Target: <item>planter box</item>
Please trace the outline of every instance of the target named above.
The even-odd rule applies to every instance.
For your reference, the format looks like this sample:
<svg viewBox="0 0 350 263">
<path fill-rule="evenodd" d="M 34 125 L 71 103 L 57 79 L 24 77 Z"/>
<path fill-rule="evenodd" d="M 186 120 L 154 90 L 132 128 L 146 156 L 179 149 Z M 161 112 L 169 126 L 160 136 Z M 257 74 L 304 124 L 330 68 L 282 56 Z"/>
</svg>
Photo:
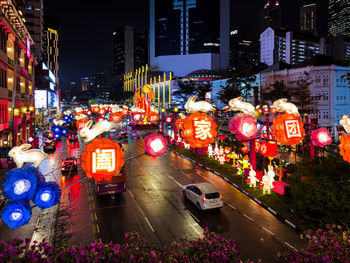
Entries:
<svg viewBox="0 0 350 263">
<path fill-rule="evenodd" d="M 280 181 L 277 181 L 273 182 L 273 184 L 274 188 L 272 190 L 277 193 L 283 195 L 285 195 L 288 190 L 289 186 L 288 184 Z"/>
</svg>

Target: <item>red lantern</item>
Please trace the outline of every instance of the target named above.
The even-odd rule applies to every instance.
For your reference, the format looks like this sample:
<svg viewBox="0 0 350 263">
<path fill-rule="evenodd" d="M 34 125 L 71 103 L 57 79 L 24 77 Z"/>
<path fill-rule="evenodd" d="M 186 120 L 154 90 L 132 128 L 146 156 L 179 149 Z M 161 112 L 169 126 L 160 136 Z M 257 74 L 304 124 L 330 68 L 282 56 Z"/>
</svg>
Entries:
<svg viewBox="0 0 350 263">
<path fill-rule="evenodd" d="M 266 145 L 267 145 L 267 150 L 265 155 L 269 157 L 276 157 L 277 153 L 277 142 L 273 141 L 268 141 Z"/>
<path fill-rule="evenodd" d="M 180 118 L 176 120 L 175 123 L 175 124 L 177 128 L 177 130 L 182 130 L 183 129 L 184 121 L 185 119 Z"/>
<path fill-rule="evenodd" d="M 253 139 L 255 138 L 258 131 L 256 121 L 256 119 L 250 115 L 244 114 L 245 113 L 240 113 L 230 120 L 229 125 L 229 129 L 231 133 L 235 134 L 238 141 Z"/>
<path fill-rule="evenodd" d="M 136 122 L 138 122 L 142 120 L 142 114 L 139 112 L 132 112 L 131 117 L 132 115 L 133 120 Z"/>
<path fill-rule="evenodd" d="M 241 149 L 242 153 L 244 154 L 248 153 L 248 143 L 245 141 L 244 141 L 240 143 L 244 144 L 243 145 Z"/>
<path fill-rule="evenodd" d="M 104 108 L 100 108 L 98 112 L 100 115 L 104 115 L 106 113 L 106 109 Z"/>
<path fill-rule="evenodd" d="M 271 113 L 275 114 L 277 111 L 275 107 L 271 106 L 270 109 Z"/>
<path fill-rule="evenodd" d="M 145 97 L 144 97 L 143 93 L 140 98 L 138 98 L 136 103 L 138 108 L 139 108 L 145 111 L 146 115 L 150 110 L 150 106 L 151 104 L 149 99 Z"/>
<path fill-rule="evenodd" d="M 223 140 L 225 140 L 227 138 L 226 135 L 218 135 L 218 139 Z"/>
<path fill-rule="evenodd" d="M 166 124 L 167 123 L 171 123 L 172 121 L 172 117 L 171 116 L 167 116 L 165 119 Z"/>
<path fill-rule="evenodd" d="M 110 180 L 113 175 L 117 175 L 120 173 L 120 169 L 124 164 L 124 153 L 122 149 L 119 144 L 111 140 L 106 138 L 100 139 L 95 139 L 89 144 L 85 146 L 84 151 L 81 156 L 82 163 L 81 164 L 82 169 L 84 170 L 88 178 L 93 178 L 97 181 L 106 180 Z"/>
<path fill-rule="evenodd" d="M 271 128 L 273 132 L 273 134 L 277 141 L 278 142 L 284 145 L 292 145 L 299 144 L 301 140 L 302 141 L 304 137 L 305 131 L 303 127 L 304 125 L 300 120 L 299 116 L 295 115 L 296 114 L 283 113 L 274 118 L 272 127 Z"/>
<path fill-rule="evenodd" d="M 262 187 L 261 188 L 265 185 L 262 183 L 257 184 L 260 186 L 258 187 Z"/>
<path fill-rule="evenodd" d="M 91 109 L 92 112 L 97 113 L 99 112 L 99 107 L 97 106 L 92 106 Z"/>
<path fill-rule="evenodd" d="M 157 112 L 151 111 L 147 114 L 147 118 L 149 122 L 154 123 L 158 122 L 159 118 L 159 116 Z"/>
<path fill-rule="evenodd" d="M 81 119 L 76 121 L 76 126 L 78 130 L 81 130 L 85 125 L 85 123 L 89 120 L 85 118 Z"/>
<path fill-rule="evenodd" d="M 122 113 L 123 117 L 124 116 L 128 115 L 128 108 L 123 106 Z"/>
<path fill-rule="evenodd" d="M 167 140 L 163 135 L 159 134 L 150 134 L 144 138 L 144 148 L 146 153 L 151 156 L 158 156 L 162 154 L 166 151 L 167 145 Z"/>
<path fill-rule="evenodd" d="M 119 112 L 115 112 L 117 113 L 111 113 L 109 116 L 109 120 L 114 122 L 116 123 L 120 123 L 122 119 L 122 114 Z"/>
<path fill-rule="evenodd" d="M 250 183 L 250 179 L 247 179 L 245 180 L 248 185 Z"/>
<path fill-rule="evenodd" d="M 350 135 L 344 134 L 343 135 L 340 139 L 339 150 L 340 148 L 340 155 L 342 156 L 344 160 L 350 163 Z"/>
<path fill-rule="evenodd" d="M 216 128 L 217 126 L 215 122 L 213 122 L 213 118 L 209 116 L 205 113 L 196 112 L 191 114 L 191 115 L 184 119 L 184 123 L 183 128 L 181 134 L 185 141 L 193 148 L 207 148 L 210 144 L 214 142 L 217 134 Z"/>
</svg>

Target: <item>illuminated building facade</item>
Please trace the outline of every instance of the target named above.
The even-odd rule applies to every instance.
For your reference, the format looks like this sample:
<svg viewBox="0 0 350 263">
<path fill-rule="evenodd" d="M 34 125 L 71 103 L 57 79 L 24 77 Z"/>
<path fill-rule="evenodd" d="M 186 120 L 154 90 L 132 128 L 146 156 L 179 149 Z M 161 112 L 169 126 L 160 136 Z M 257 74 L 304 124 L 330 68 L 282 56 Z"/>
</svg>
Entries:
<svg viewBox="0 0 350 263">
<path fill-rule="evenodd" d="M 316 16 L 316 3 L 311 3 L 313 4 L 302 5 L 304 6 L 300 7 L 300 30 L 301 32 L 310 33 L 314 35 L 317 35 L 317 28 L 316 21 L 317 23 Z"/>
<path fill-rule="evenodd" d="M 25 24 L 23 19 L 12 0 L 0 1 L 0 21 L 0 110 L 0 147 L 11 147 L 28 141 L 29 137 L 33 137 L 34 129 L 33 125 L 34 111 L 34 100 L 33 91 L 34 69 L 35 59 L 32 48 L 34 42 Z"/>
<path fill-rule="evenodd" d="M 350 1 L 348 0 L 329 0 L 328 13 L 328 35 L 331 36 L 345 36 L 350 37 Z"/>
<path fill-rule="evenodd" d="M 168 72 L 173 71 L 175 76 L 181 77 L 185 76 L 194 70 L 203 69 L 213 70 L 219 72 L 226 71 L 229 65 L 229 19 L 230 1 L 226 0 L 215 1 L 213 0 L 150 0 L 150 67 L 153 69 Z"/>
<path fill-rule="evenodd" d="M 279 4 L 279 1 L 275 1 L 269 0 L 271 1 L 266 1 L 263 8 L 258 10 L 259 18 L 259 26 L 258 24 L 259 29 L 259 33 L 260 33 L 267 29 L 268 27 L 277 28 L 277 29 L 282 28 L 282 21 L 281 8 Z"/>
</svg>

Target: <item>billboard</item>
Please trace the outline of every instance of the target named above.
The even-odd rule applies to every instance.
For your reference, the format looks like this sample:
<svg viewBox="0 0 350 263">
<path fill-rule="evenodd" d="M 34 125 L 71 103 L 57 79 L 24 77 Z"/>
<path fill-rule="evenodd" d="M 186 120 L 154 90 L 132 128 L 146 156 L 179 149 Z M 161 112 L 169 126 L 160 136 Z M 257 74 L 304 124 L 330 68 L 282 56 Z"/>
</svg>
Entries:
<svg viewBox="0 0 350 263">
<path fill-rule="evenodd" d="M 57 94 L 56 94 L 53 92 L 49 91 L 48 94 L 48 106 L 49 108 L 53 108 L 58 107 L 58 98 Z"/>
<path fill-rule="evenodd" d="M 48 105 L 47 100 L 47 90 L 35 90 L 34 98 L 35 100 L 35 108 L 42 108 L 47 109 Z"/>
</svg>

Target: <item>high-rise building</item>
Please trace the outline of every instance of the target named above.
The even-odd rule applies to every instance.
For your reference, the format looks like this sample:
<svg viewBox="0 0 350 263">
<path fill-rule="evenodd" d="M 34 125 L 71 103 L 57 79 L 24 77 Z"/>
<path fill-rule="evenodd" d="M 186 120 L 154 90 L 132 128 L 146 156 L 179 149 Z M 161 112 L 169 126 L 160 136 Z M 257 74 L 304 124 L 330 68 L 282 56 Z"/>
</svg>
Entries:
<svg viewBox="0 0 350 263">
<path fill-rule="evenodd" d="M 310 4 L 304 5 L 301 7 L 300 8 L 300 31 L 306 33 L 310 33 L 314 35 L 317 35 L 317 25 L 316 14 L 317 16 L 316 9 L 316 3 L 312 3 Z"/>
<path fill-rule="evenodd" d="M 350 1 L 348 0 L 329 0 L 328 13 L 329 11 L 328 20 L 328 35 L 331 36 L 346 36 L 350 37 Z"/>
<path fill-rule="evenodd" d="M 0 147 L 11 147 L 24 143 L 28 143 L 30 137 L 34 137 L 34 103 L 34 79 L 34 65 L 36 61 L 32 47 L 35 43 L 30 34 L 24 22 L 23 18 L 18 11 L 15 4 L 12 0 L 0 1 L 0 65 L 1 63 L 0 72 Z"/>
<path fill-rule="evenodd" d="M 147 64 L 148 64 L 148 35 L 146 30 L 140 28 L 136 28 L 132 26 L 123 26 L 116 30 L 113 34 L 113 67 L 112 88 L 116 93 L 121 92 L 123 88 L 123 77 L 125 73 L 134 72 L 138 68 Z"/>
<path fill-rule="evenodd" d="M 162 71 L 173 71 L 174 75 L 182 77 L 195 70 L 202 69 L 207 69 L 220 72 L 226 71 L 229 65 L 229 8 L 230 2 L 227 0 L 214 1 L 216 0 L 150 0 L 150 67 Z"/>
<path fill-rule="evenodd" d="M 25 20 L 25 24 L 35 43 L 35 54 L 38 60 L 41 61 L 44 50 L 44 19 L 43 0 L 29 0 L 25 1 L 18 1 L 18 5 L 19 13 L 22 14 Z"/>
<path fill-rule="evenodd" d="M 279 2 L 280 1 L 266 1 L 266 2 L 263 8 L 258 10 L 259 16 L 259 34 L 266 30 L 269 26 L 273 28 L 278 29 L 282 28 L 282 19 L 281 8 Z"/>
</svg>

